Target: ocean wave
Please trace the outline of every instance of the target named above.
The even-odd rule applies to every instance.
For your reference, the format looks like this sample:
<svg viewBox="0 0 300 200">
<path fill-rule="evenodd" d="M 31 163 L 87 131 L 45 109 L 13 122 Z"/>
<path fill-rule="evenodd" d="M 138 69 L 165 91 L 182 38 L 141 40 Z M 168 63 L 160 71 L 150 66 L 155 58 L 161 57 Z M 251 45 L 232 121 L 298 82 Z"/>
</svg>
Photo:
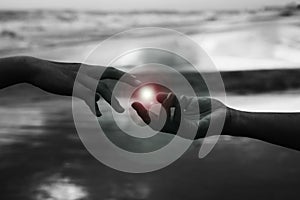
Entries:
<svg viewBox="0 0 300 200">
<path fill-rule="evenodd" d="M 268 44 L 272 44 L 291 49 L 299 49 L 299 32 L 300 28 L 298 19 L 300 14 L 297 10 L 293 10 L 293 15 L 289 17 L 279 17 L 280 9 L 261 11 L 205 11 L 198 12 L 194 11 L 187 12 L 169 11 L 135 11 L 121 12 L 97 11 L 83 12 L 66 10 L 62 11 L 45 10 L 23 11 L 0 11 L 0 54 L 14 50 L 24 50 L 37 49 L 43 47 L 63 46 L 93 41 L 100 41 L 120 32 L 131 28 L 148 27 L 161 27 L 174 29 L 191 36 L 204 33 L 212 36 L 206 38 L 209 43 L 204 43 L 200 40 L 197 42 L 207 48 L 212 55 L 220 56 L 219 53 L 229 52 L 229 56 L 240 56 L 241 53 L 250 52 L 240 45 L 243 48 L 237 48 L 239 42 L 253 46 L 249 41 L 252 38 L 263 38 L 257 42 L 253 41 L 252 43 L 261 45 Z M 151 37 L 156 38 L 161 33 L 151 33 L 143 35 L 135 35 L 127 36 L 132 38 Z M 264 37 L 269 34 L 268 30 L 278 30 L 279 25 L 281 28 L 277 35 L 272 33 L 276 37 L 274 41 L 270 41 L 270 37 Z M 269 22 L 273 27 L 266 27 L 264 23 Z M 248 28 L 252 26 L 257 26 L 257 28 Z M 294 55 L 292 59 L 298 61 Z M 289 58 L 293 54 L 289 54 Z M 257 48 L 255 45 L 255 52 Z"/>
</svg>

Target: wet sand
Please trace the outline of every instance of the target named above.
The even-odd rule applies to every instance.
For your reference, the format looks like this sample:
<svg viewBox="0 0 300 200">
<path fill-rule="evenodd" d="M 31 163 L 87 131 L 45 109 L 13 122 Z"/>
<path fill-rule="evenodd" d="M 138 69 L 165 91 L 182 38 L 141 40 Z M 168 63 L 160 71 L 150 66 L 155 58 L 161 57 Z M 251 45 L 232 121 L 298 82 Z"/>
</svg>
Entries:
<svg viewBox="0 0 300 200">
<path fill-rule="evenodd" d="M 24 97 L 9 94 L 11 88 L 1 93 L 1 97 L 11 99 L 1 106 L 0 135 L 0 177 L 1 199 L 91 199 L 187 199 L 281 199 L 285 198 L 292 199 L 298 195 L 300 158 L 298 152 L 257 141 L 245 138 L 238 138 L 222 137 L 211 153 L 205 158 L 200 160 L 197 156 L 201 141 L 196 141 L 188 151 L 177 161 L 164 169 L 154 172 L 142 174 L 130 174 L 116 171 L 102 164 L 90 155 L 81 142 L 76 132 L 72 116 L 70 99 L 41 93 L 37 96 L 31 95 Z M 295 108 L 296 102 L 299 102 L 299 95 L 290 93 L 291 94 L 256 95 L 249 98 L 237 95 L 228 98 L 228 104 L 241 108 L 250 109 L 259 108 L 288 110 Z M 118 136 L 118 132 L 112 129 L 110 134 Z M 169 136 L 161 134 L 161 140 L 165 140 Z"/>
</svg>

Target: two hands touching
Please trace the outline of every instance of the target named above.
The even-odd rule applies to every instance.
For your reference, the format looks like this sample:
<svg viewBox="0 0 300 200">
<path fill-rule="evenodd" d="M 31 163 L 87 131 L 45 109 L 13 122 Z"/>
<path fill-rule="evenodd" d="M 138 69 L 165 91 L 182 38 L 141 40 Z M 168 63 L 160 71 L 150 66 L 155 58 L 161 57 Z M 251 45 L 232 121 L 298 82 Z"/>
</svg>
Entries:
<svg viewBox="0 0 300 200">
<path fill-rule="evenodd" d="M 179 126 L 184 127 L 183 130 L 197 130 L 196 138 L 189 138 L 188 134 L 186 135 L 185 139 L 195 139 L 204 138 L 207 132 L 212 117 L 217 120 L 226 114 L 226 117 L 225 123 L 229 123 L 230 116 L 227 107 L 222 103 L 218 100 L 206 97 L 196 97 L 182 96 L 178 99 L 175 94 L 171 93 L 159 93 L 156 97 L 157 101 L 161 104 L 162 108 L 159 114 L 156 114 L 146 109 L 142 104 L 138 102 L 134 102 L 132 106 L 143 121 L 147 124 L 153 129 L 157 131 L 161 131 L 166 133 L 175 134 L 178 132 Z M 161 126 L 161 122 L 165 122 L 163 126 Z M 197 107 L 200 109 L 195 109 Z"/>
<path fill-rule="evenodd" d="M 119 81 L 120 80 L 134 87 L 138 86 L 142 83 L 135 76 L 112 67 L 107 67 L 95 66 L 78 63 L 71 63 L 55 62 L 31 57 L 22 56 L 18 57 L 10 57 L 0 59 L 0 89 L 12 85 L 25 82 L 31 84 L 48 92 L 55 94 L 69 96 L 74 96 L 84 100 L 94 114 L 98 117 L 102 115 L 97 103 L 101 97 L 108 103 L 118 112 L 122 113 L 124 109 L 105 82 L 108 79 Z M 198 132 L 196 138 L 204 138 L 209 124 L 211 113 L 216 116 L 222 112 L 226 112 L 226 106 L 219 101 L 208 98 L 183 97 L 178 100 L 174 94 L 161 93 L 157 95 L 157 99 L 162 105 L 167 115 L 166 122 L 161 131 L 172 134 L 176 134 L 180 124 L 194 129 L 197 128 Z M 157 130 L 157 122 L 161 121 L 162 115 L 155 116 L 155 114 L 148 111 L 141 103 L 135 102 L 132 106 L 145 123 L 150 125 L 155 130 Z M 199 105 L 200 107 L 201 115 L 197 117 L 194 108 Z M 211 110 L 211 103 L 217 104 L 218 110 Z M 78 81 L 76 85 L 77 89 L 73 91 L 75 79 Z M 171 108 L 175 108 L 174 115 L 171 114 Z M 184 107 L 181 113 L 179 104 Z M 149 122 L 152 118 L 152 123 Z"/>
<path fill-rule="evenodd" d="M 188 97 L 184 96 L 178 99 L 173 93 L 159 93 L 156 98 L 161 104 L 165 111 L 166 120 L 161 131 L 167 133 L 176 134 L 180 124 L 191 129 L 198 130 L 195 138 L 188 139 L 196 139 L 205 137 L 211 119 L 217 119 L 225 114 L 225 123 L 221 134 L 240 137 L 247 137 L 260 140 L 292 149 L 300 150 L 300 113 L 269 113 L 247 112 L 230 108 L 217 100 L 205 97 Z M 85 101 L 93 113 L 99 117 L 101 113 L 98 107 L 97 102 L 101 97 L 111 105 L 116 111 L 122 113 L 124 109 L 119 102 L 105 82 L 106 79 L 119 80 L 136 87 L 142 83 L 135 76 L 111 67 L 104 67 L 94 66 L 78 63 L 64 63 L 56 62 L 29 57 L 18 56 L 17 57 L 0 58 L 0 89 L 20 83 L 28 83 L 40 88 L 48 92 L 60 95 L 75 96 Z M 157 130 L 157 125 L 161 121 L 162 113 L 156 115 L 145 108 L 142 104 L 135 102 L 132 106 L 145 123 L 149 125 L 152 129 Z M 73 93 L 75 79 L 78 81 L 76 85 L 78 92 Z M 195 113 L 195 106 L 198 106 L 200 113 Z M 211 110 L 213 104 L 215 109 Z"/>
<path fill-rule="evenodd" d="M 182 96 L 178 99 L 174 94 L 161 93 L 156 96 L 158 102 L 160 102 L 163 108 L 159 114 L 156 114 L 148 110 L 140 103 L 134 102 L 132 106 L 143 120 L 147 124 L 154 130 L 172 134 L 176 134 L 178 130 L 179 126 L 183 126 L 185 130 L 197 130 L 196 137 L 190 138 L 188 131 L 183 137 L 187 139 L 197 139 L 206 137 L 206 136 L 211 120 L 216 120 L 217 123 L 222 121 L 225 115 L 225 119 L 221 135 L 227 135 L 237 137 L 246 137 L 259 140 L 284 147 L 296 150 L 300 150 L 300 128 L 299 124 L 300 120 L 300 113 L 280 113 L 248 112 L 234 109 L 227 106 L 218 100 L 206 97 L 194 97 Z M 165 122 L 163 126 L 161 126 L 161 121 Z M 199 110 L 194 108 L 199 107 Z"/>
</svg>

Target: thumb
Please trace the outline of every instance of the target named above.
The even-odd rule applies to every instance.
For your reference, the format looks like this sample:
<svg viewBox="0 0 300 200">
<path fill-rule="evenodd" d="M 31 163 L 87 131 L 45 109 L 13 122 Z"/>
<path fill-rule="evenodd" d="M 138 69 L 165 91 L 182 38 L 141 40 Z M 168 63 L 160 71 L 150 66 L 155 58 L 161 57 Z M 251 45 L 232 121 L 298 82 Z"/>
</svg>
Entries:
<svg viewBox="0 0 300 200">
<path fill-rule="evenodd" d="M 133 104 L 132 102 L 132 107 L 142 119 L 146 124 L 150 124 L 151 121 L 148 110 L 140 103 L 138 102 L 134 102 Z"/>
</svg>

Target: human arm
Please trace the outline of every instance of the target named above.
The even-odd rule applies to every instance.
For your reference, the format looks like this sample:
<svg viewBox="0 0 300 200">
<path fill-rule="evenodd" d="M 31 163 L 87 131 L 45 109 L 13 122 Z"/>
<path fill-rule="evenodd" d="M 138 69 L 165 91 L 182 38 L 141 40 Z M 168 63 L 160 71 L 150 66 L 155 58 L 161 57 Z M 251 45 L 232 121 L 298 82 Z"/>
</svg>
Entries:
<svg viewBox="0 0 300 200">
<path fill-rule="evenodd" d="M 293 149 L 300 150 L 300 113 L 270 113 L 248 112 L 238 110 L 228 107 L 218 100 L 205 97 L 189 97 L 183 96 L 178 100 L 174 95 L 160 94 L 157 97 L 158 102 L 162 103 L 162 106 L 167 113 L 172 111 L 170 108 L 175 108 L 173 115 L 170 114 L 166 122 L 161 131 L 167 133 L 176 134 L 181 123 L 192 129 L 198 129 L 195 139 L 197 139 L 205 137 L 211 119 L 217 120 L 223 115 L 225 115 L 225 120 L 221 135 L 228 135 L 236 137 L 246 137 L 261 140 L 270 143 Z M 135 102 L 132 106 L 143 120 L 146 124 L 150 124 L 151 128 L 155 129 L 154 125 L 150 123 L 150 119 L 159 119 L 159 116 L 154 116 L 155 114 L 151 113 L 145 109 L 141 103 Z M 198 110 L 194 108 L 199 105 L 200 114 L 198 118 L 192 120 L 189 116 L 194 115 L 193 111 Z M 212 104 L 214 104 L 214 110 L 212 110 Z M 184 108 L 180 110 L 180 105 L 184 107 Z"/>
<path fill-rule="evenodd" d="M 227 108 L 230 114 L 231 118 L 227 128 L 222 134 L 227 135 L 238 137 L 246 137 L 261 140 L 270 143 L 293 149 L 300 150 L 300 113 L 277 113 L 255 112 L 247 112 L 234 109 L 230 108 Z"/>
<path fill-rule="evenodd" d="M 99 117 L 101 113 L 96 102 L 99 100 L 100 96 L 104 98 L 117 112 L 123 112 L 124 110 L 117 99 L 113 96 L 112 92 L 103 80 L 108 79 L 121 80 L 131 85 L 136 86 L 140 83 L 134 76 L 112 67 L 95 66 L 78 63 L 65 63 L 57 62 L 26 56 L 17 56 L 15 57 L 0 58 L 0 89 L 20 83 L 28 83 L 54 94 L 69 96 L 73 95 L 85 101 L 95 115 Z M 76 90 L 73 90 L 75 81 L 78 81 Z"/>
</svg>

